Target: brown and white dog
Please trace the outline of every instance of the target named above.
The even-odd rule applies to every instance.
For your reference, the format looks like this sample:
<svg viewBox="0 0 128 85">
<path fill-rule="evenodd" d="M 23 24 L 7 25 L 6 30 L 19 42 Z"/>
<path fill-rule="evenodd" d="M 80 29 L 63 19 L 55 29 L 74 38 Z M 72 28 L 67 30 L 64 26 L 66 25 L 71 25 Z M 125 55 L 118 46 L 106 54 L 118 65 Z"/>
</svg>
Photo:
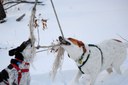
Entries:
<svg viewBox="0 0 128 85">
<path fill-rule="evenodd" d="M 78 72 L 74 78 L 72 82 L 72 85 L 74 85 L 79 82 L 79 80 L 82 74 L 86 74 L 90 75 L 91 83 L 90 85 L 94 85 L 95 81 L 97 77 L 100 72 L 107 69 L 114 68 L 117 73 L 121 73 L 120 66 L 126 58 L 127 54 L 128 43 L 124 43 L 118 40 L 114 39 L 104 41 L 101 43 L 97 45 L 89 44 L 84 44 L 83 42 L 76 39 L 70 38 L 65 39 L 60 36 L 59 39 L 61 45 L 67 52 L 70 58 L 74 60 L 76 63 L 78 67 Z"/>
<path fill-rule="evenodd" d="M 31 60 L 33 59 L 32 54 L 33 54 L 32 51 L 32 46 L 30 38 L 29 40 L 25 41 L 19 46 L 18 47 L 11 50 L 9 50 L 9 56 L 14 56 L 15 54 L 15 58 L 11 59 L 10 64 L 6 67 L 8 68 L 6 68 L 0 72 L 0 85 L 30 85 L 30 75 L 29 71 Z"/>
</svg>

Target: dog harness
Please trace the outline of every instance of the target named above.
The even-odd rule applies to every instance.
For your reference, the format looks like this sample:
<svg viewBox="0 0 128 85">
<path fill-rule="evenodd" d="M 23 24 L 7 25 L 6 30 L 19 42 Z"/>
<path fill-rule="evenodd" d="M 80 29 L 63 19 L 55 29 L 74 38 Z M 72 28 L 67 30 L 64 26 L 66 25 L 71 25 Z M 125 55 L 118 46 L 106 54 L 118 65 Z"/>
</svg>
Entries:
<svg viewBox="0 0 128 85">
<path fill-rule="evenodd" d="M 78 67 L 82 74 L 84 74 L 84 73 L 81 68 L 82 68 L 83 64 L 84 66 L 85 64 L 88 60 L 90 56 L 91 52 L 89 49 L 89 53 L 85 61 L 83 63 L 82 60 L 84 56 L 85 52 L 82 53 L 84 54 L 82 54 L 80 59 L 78 60 L 79 64 L 82 64 L 79 66 Z M 101 62 L 103 65 L 103 53 L 101 49 L 96 45 L 92 44 L 87 45 L 91 47 L 96 47 L 98 50 L 99 48 L 99 50 L 101 54 Z"/>
<path fill-rule="evenodd" d="M 28 63 L 16 58 L 15 60 L 19 61 L 17 63 L 17 65 L 12 63 L 10 65 L 17 70 L 18 74 L 18 85 L 19 85 L 22 77 L 22 73 L 29 72 L 29 69 L 21 69 L 18 65 L 22 63 L 25 65 L 29 65 L 29 63 Z"/>
<path fill-rule="evenodd" d="M 18 85 L 20 84 L 20 81 L 22 77 L 22 73 L 27 72 L 29 72 L 29 69 L 20 69 L 17 65 L 13 64 L 11 64 L 18 72 Z"/>
<path fill-rule="evenodd" d="M 99 50 L 101 54 L 101 62 L 103 65 L 103 52 L 102 51 L 98 46 L 93 44 L 89 44 L 90 48 L 92 45 L 92 47 L 96 47 L 98 50 L 99 48 Z"/>
<path fill-rule="evenodd" d="M 15 68 L 17 70 L 18 74 L 18 84 L 15 85 L 17 85 L 21 84 L 20 83 L 20 81 L 22 77 L 22 73 L 27 72 L 29 72 L 29 69 L 21 69 L 18 65 L 22 63 L 25 65 L 29 65 L 30 64 L 19 59 L 15 58 L 14 60 L 19 61 L 16 63 L 12 63 L 8 66 L 8 70 L 9 69 Z M 4 79 L 3 78 L 3 82 L 7 85 L 9 85 L 9 84 L 8 80 Z M 4 77 L 7 72 L 6 70 L 5 70 L 1 71 L 4 73 Z M 13 82 L 14 84 L 12 85 L 14 85 L 16 84 Z M 8 75 L 8 74 L 7 73 L 7 75 Z M 8 76 L 7 77 L 8 79 Z"/>
<path fill-rule="evenodd" d="M 17 65 L 13 64 L 11 64 L 18 72 L 18 85 L 20 84 L 20 81 L 22 77 L 22 73 L 27 72 L 29 72 L 29 69 L 20 69 Z M 29 65 L 29 63 L 27 62 L 25 62 L 16 58 L 17 61 L 19 61 L 19 63 L 24 63 L 25 65 Z"/>
</svg>

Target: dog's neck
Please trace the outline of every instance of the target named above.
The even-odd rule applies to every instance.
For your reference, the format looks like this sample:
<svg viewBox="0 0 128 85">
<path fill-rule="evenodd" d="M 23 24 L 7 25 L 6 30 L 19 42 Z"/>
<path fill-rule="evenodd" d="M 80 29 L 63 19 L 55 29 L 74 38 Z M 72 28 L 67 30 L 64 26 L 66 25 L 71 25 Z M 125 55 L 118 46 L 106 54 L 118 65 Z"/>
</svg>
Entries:
<svg viewBox="0 0 128 85">
<path fill-rule="evenodd" d="M 24 57 L 24 61 L 30 63 L 32 63 L 35 55 L 35 48 L 33 51 L 32 48 L 29 49 L 25 49 L 22 53 L 22 54 Z"/>
<path fill-rule="evenodd" d="M 32 57 L 27 59 L 26 59 L 23 61 L 30 63 L 32 63 L 34 58 Z"/>
<path fill-rule="evenodd" d="M 83 54 L 84 52 L 84 56 L 87 56 L 89 52 L 88 48 L 89 47 L 85 45 L 86 51 L 87 52 L 85 52 L 83 47 L 77 48 L 79 47 L 77 47 L 73 49 L 68 48 L 67 51 L 68 55 L 69 53 L 70 58 L 74 60 L 75 61 L 79 61 L 77 60 L 81 59 L 81 57 Z"/>
<path fill-rule="evenodd" d="M 27 57 L 24 57 L 24 62 L 32 63 L 31 62 L 33 61 L 33 57 L 31 56 Z"/>
</svg>

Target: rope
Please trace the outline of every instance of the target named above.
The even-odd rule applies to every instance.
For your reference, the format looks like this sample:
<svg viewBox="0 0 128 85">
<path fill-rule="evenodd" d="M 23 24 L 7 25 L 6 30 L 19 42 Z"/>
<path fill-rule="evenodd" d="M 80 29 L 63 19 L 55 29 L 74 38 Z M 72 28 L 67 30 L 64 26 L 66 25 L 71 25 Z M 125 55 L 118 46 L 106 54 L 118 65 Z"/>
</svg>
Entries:
<svg viewBox="0 0 128 85">
<path fill-rule="evenodd" d="M 55 11 L 55 7 L 52 0 L 50 0 L 53 8 L 53 10 L 55 14 L 59 28 L 62 36 L 64 39 L 64 35 L 59 21 L 56 10 Z"/>
</svg>

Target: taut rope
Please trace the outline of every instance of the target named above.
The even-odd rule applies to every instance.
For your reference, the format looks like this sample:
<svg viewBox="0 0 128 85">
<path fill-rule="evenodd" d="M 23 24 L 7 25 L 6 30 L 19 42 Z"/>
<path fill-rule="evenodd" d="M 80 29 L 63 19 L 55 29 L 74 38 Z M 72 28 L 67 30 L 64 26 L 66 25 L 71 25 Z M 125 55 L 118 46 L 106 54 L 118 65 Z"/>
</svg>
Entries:
<svg viewBox="0 0 128 85">
<path fill-rule="evenodd" d="M 59 21 L 56 10 L 55 11 L 55 7 L 52 0 L 50 0 L 55 14 L 59 28 L 63 38 L 64 38 L 64 35 Z"/>
</svg>

